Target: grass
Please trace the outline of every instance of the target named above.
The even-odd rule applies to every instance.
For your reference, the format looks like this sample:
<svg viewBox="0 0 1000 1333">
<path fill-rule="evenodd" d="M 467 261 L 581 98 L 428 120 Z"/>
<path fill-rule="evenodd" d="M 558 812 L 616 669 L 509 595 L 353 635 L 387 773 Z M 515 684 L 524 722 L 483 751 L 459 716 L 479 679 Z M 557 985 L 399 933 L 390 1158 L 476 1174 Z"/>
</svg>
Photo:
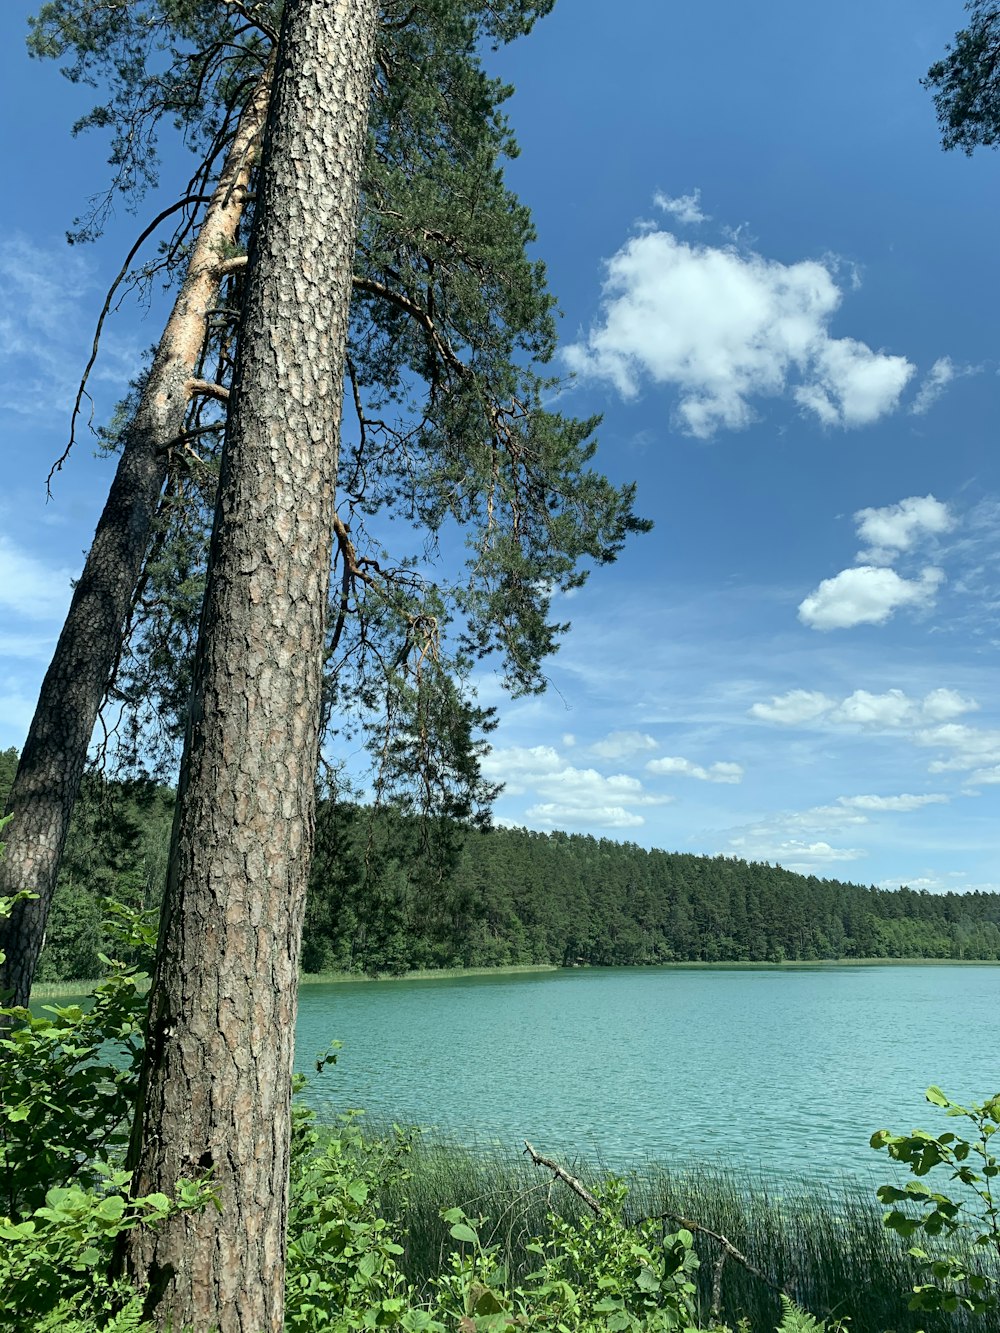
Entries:
<svg viewBox="0 0 1000 1333">
<path fill-rule="evenodd" d="M 550 972 L 562 970 L 555 964 L 526 964 L 497 967 L 481 967 L 413 970 L 399 975 L 381 974 L 377 976 L 341 971 L 301 974 L 300 986 L 354 982 L 430 980 L 468 976 Z M 54 998 L 76 998 L 92 994 L 103 978 L 89 978 L 35 983 L 32 987 L 31 1001 Z M 148 981 L 140 985 L 140 990 L 148 988 Z"/>
<path fill-rule="evenodd" d="M 883 1228 L 878 1201 L 858 1189 L 787 1183 L 754 1175 L 733 1175 L 702 1168 L 676 1172 L 653 1162 L 627 1175 L 629 1218 L 636 1220 L 668 1213 L 688 1218 L 723 1235 L 755 1265 L 815 1316 L 849 1320 L 849 1333 L 917 1333 L 954 1333 L 963 1325 L 957 1316 L 910 1312 L 907 1299 L 919 1271 L 897 1235 Z M 405 1178 L 387 1181 L 381 1201 L 385 1216 L 398 1218 L 406 1235 L 402 1266 L 418 1289 L 441 1270 L 454 1244 L 439 1213 L 457 1204 L 470 1216 L 489 1219 L 481 1233 L 499 1247 L 500 1259 L 515 1280 L 538 1265 L 525 1247 L 532 1237 L 545 1235 L 550 1210 L 576 1217 L 585 1206 L 567 1188 L 525 1159 L 505 1152 L 463 1149 L 416 1138 Z M 722 1272 L 722 1312 L 730 1326 L 744 1316 L 755 1333 L 775 1328 L 781 1319 L 778 1295 L 731 1258 Z M 698 1235 L 702 1311 L 710 1308 L 712 1279 L 720 1248 L 707 1236 Z M 571 1170 L 591 1189 L 607 1174 L 599 1165 L 576 1165 Z M 975 1322 L 980 1333 L 999 1333 L 996 1317 Z"/>
</svg>

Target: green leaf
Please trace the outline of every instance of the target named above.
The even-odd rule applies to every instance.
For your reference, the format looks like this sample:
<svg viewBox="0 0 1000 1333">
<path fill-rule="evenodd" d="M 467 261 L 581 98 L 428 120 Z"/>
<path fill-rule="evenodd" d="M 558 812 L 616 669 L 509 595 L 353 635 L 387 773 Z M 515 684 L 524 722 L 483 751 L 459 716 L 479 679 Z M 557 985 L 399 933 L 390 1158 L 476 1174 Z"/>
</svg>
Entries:
<svg viewBox="0 0 1000 1333">
<path fill-rule="evenodd" d="M 457 1223 L 450 1228 L 450 1235 L 455 1239 L 462 1243 L 466 1243 L 476 1245 L 479 1239 L 477 1234 L 467 1223 Z"/>
<path fill-rule="evenodd" d="M 950 1104 L 949 1100 L 942 1090 L 935 1085 L 932 1085 L 926 1090 L 925 1097 L 928 1102 L 943 1108 L 947 1108 Z"/>
</svg>

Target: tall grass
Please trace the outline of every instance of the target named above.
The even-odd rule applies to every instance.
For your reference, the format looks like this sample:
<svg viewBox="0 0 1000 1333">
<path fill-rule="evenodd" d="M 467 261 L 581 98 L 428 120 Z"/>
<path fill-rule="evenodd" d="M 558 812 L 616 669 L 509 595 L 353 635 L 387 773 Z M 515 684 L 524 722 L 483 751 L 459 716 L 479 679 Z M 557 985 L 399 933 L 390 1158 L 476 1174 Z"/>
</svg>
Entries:
<svg viewBox="0 0 1000 1333">
<path fill-rule="evenodd" d="M 636 1220 L 671 1212 L 725 1235 L 739 1251 L 805 1308 L 818 1316 L 849 1320 L 849 1333 L 917 1333 L 957 1333 L 963 1323 L 954 1316 L 909 1311 L 908 1298 L 920 1272 L 897 1235 L 883 1228 L 878 1201 L 855 1189 L 803 1184 L 789 1188 L 761 1176 L 729 1174 L 707 1169 L 677 1172 L 653 1164 L 627 1175 L 629 1218 Z M 550 1212 L 576 1217 L 586 1208 L 567 1188 L 525 1159 L 500 1150 L 478 1151 L 416 1139 L 405 1178 L 387 1181 L 381 1202 L 386 1216 L 398 1218 L 406 1234 L 402 1267 L 418 1289 L 441 1271 L 454 1245 L 440 1212 L 457 1204 L 470 1215 L 489 1219 L 482 1233 L 499 1247 L 500 1258 L 515 1281 L 539 1264 L 526 1247 L 533 1237 L 544 1237 Z M 743 1316 L 755 1333 L 773 1329 L 780 1321 L 779 1295 L 732 1258 L 724 1265 L 721 1285 L 723 1318 L 732 1325 Z M 719 1246 L 703 1234 L 695 1235 L 701 1260 L 700 1295 L 703 1313 L 707 1316 Z M 599 1166 L 576 1165 L 572 1172 L 591 1189 L 607 1175 Z M 1000 1320 L 981 1317 L 974 1326 L 981 1333 L 1000 1333 Z M 678 1222 L 667 1222 L 665 1230 L 677 1230 Z"/>
</svg>

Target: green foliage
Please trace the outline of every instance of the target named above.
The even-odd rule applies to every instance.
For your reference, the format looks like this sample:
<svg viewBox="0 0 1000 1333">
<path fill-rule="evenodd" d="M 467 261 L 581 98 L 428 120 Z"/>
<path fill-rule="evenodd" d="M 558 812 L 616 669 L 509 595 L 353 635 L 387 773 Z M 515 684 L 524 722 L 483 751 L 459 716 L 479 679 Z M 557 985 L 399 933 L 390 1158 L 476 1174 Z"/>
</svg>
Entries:
<svg viewBox="0 0 1000 1333">
<path fill-rule="evenodd" d="M 20 1333 L 28 1327 L 38 1333 L 88 1333 L 97 1327 L 123 1333 L 143 1327 L 141 1301 L 122 1279 L 111 1278 L 117 1239 L 137 1225 L 154 1225 L 182 1209 L 203 1208 L 215 1197 L 204 1182 L 178 1181 L 175 1200 L 159 1193 L 130 1198 L 131 1173 L 117 1169 L 132 1113 L 138 1077 L 145 1006 L 140 996 L 138 967 L 103 959 L 111 972 L 97 989 L 92 1007 L 52 1006 L 39 1017 L 20 1007 L 0 1008 L 0 1333 Z M 156 932 L 148 917 L 110 903 L 112 931 L 132 954 L 151 956 Z M 16 898 L 0 899 L 0 913 L 8 914 Z"/>
<path fill-rule="evenodd" d="M 51 1189 L 75 1186 L 85 1190 L 101 1186 L 107 1164 L 119 1158 L 128 1133 L 141 1064 L 145 1001 L 142 993 L 145 976 L 137 966 L 103 959 L 109 973 L 96 990 L 92 1005 L 46 1006 L 38 1016 L 25 1009 L 0 1009 L 0 1018 L 9 1022 L 0 1032 L 0 1207 L 10 1218 L 22 1218 L 40 1207 Z M 124 946 L 132 953 L 155 948 L 155 929 L 149 917 L 112 907 L 114 925 Z"/>
<path fill-rule="evenodd" d="M 976 146 L 996 146 L 1000 141 L 1000 7 L 995 0 L 970 0 L 966 7 L 970 14 L 968 26 L 957 33 L 954 43 L 947 47 L 945 57 L 931 66 L 922 84 L 933 92 L 944 149 L 960 148 L 970 156 Z"/>
<path fill-rule="evenodd" d="M 294 1108 L 285 1315 L 285 1327 L 298 1330 L 327 1329 L 339 1333 L 371 1328 L 397 1328 L 411 1297 L 396 1263 L 402 1252 L 397 1229 L 381 1215 L 378 1206 L 380 1183 L 390 1176 L 400 1177 L 409 1142 L 402 1134 L 389 1141 L 366 1141 L 353 1115 L 343 1115 L 337 1128 L 321 1135 L 315 1126 L 314 1113 L 298 1105 Z"/>
<path fill-rule="evenodd" d="M 966 1107 L 952 1101 L 935 1085 L 925 1093 L 929 1103 L 945 1110 L 949 1117 L 967 1120 L 975 1131 L 968 1140 L 948 1130 L 936 1137 L 919 1129 L 906 1136 L 879 1129 L 871 1138 L 872 1148 L 886 1150 L 891 1158 L 906 1165 L 914 1178 L 902 1188 L 887 1184 L 878 1189 L 879 1200 L 890 1206 L 883 1223 L 908 1241 L 919 1236 L 927 1245 L 913 1245 L 908 1252 L 922 1265 L 927 1280 L 914 1286 L 911 1309 L 979 1314 L 1000 1309 L 1000 1201 L 996 1199 L 994 1182 L 1000 1169 L 991 1141 L 1000 1124 L 1000 1093 L 982 1103 Z M 932 1189 L 924 1177 L 942 1167 L 961 1194 Z"/>
</svg>

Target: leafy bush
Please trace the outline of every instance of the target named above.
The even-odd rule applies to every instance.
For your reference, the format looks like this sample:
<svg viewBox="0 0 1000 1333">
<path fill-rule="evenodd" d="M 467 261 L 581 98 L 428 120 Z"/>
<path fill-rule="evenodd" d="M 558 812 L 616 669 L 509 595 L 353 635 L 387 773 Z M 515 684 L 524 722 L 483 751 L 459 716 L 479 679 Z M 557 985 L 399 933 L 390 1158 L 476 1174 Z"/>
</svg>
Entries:
<svg viewBox="0 0 1000 1333">
<path fill-rule="evenodd" d="M 920 1129 L 907 1136 L 880 1129 L 871 1137 L 872 1148 L 887 1150 L 890 1157 L 907 1165 L 914 1178 L 902 1188 L 886 1184 L 877 1191 L 882 1202 L 891 1206 L 884 1216 L 885 1225 L 908 1240 L 923 1232 L 931 1248 L 915 1244 L 908 1252 L 922 1264 L 927 1280 L 914 1286 L 910 1309 L 980 1314 L 1000 1308 L 1000 1209 L 992 1185 L 1000 1169 L 990 1141 L 1000 1125 L 1000 1094 L 967 1108 L 952 1101 L 934 1085 L 925 1093 L 928 1102 L 945 1110 L 949 1117 L 966 1119 L 973 1126 L 974 1136 L 967 1140 L 949 1131 L 936 1137 Z M 943 1191 L 933 1191 L 923 1177 L 942 1166 L 962 1188 L 962 1197 L 956 1199 Z"/>
<path fill-rule="evenodd" d="M 321 1329 L 342 1333 L 371 1328 L 397 1328 L 412 1296 L 396 1262 L 402 1251 L 395 1227 L 379 1214 L 379 1183 L 391 1174 L 401 1173 L 409 1142 L 402 1134 L 390 1142 L 366 1142 L 353 1113 L 342 1116 L 338 1130 L 323 1136 L 316 1129 L 314 1112 L 296 1104 L 293 1108 L 293 1125 L 285 1317 L 287 1329 L 306 1330 Z"/>
<path fill-rule="evenodd" d="M 92 1007 L 50 1006 L 38 1017 L 21 1007 L 0 1007 L 0 1301 L 0 1333 L 57 1330 L 61 1333 L 84 1333 L 97 1328 L 122 1332 L 142 1328 L 141 1300 L 124 1281 L 110 1278 L 117 1239 L 136 1225 L 153 1225 L 182 1209 L 203 1207 L 213 1196 L 203 1184 L 180 1181 L 174 1201 L 161 1194 L 129 1198 L 131 1174 L 120 1169 L 139 1073 L 145 1004 L 141 994 L 143 978 L 137 968 L 103 959 L 110 973 L 97 989 Z M 117 910 L 113 913 L 119 936 L 129 947 L 149 946 L 155 939 L 151 923 L 140 915 Z M 0 899 L 0 914 L 9 914 L 15 899 Z"/>
</svg>

